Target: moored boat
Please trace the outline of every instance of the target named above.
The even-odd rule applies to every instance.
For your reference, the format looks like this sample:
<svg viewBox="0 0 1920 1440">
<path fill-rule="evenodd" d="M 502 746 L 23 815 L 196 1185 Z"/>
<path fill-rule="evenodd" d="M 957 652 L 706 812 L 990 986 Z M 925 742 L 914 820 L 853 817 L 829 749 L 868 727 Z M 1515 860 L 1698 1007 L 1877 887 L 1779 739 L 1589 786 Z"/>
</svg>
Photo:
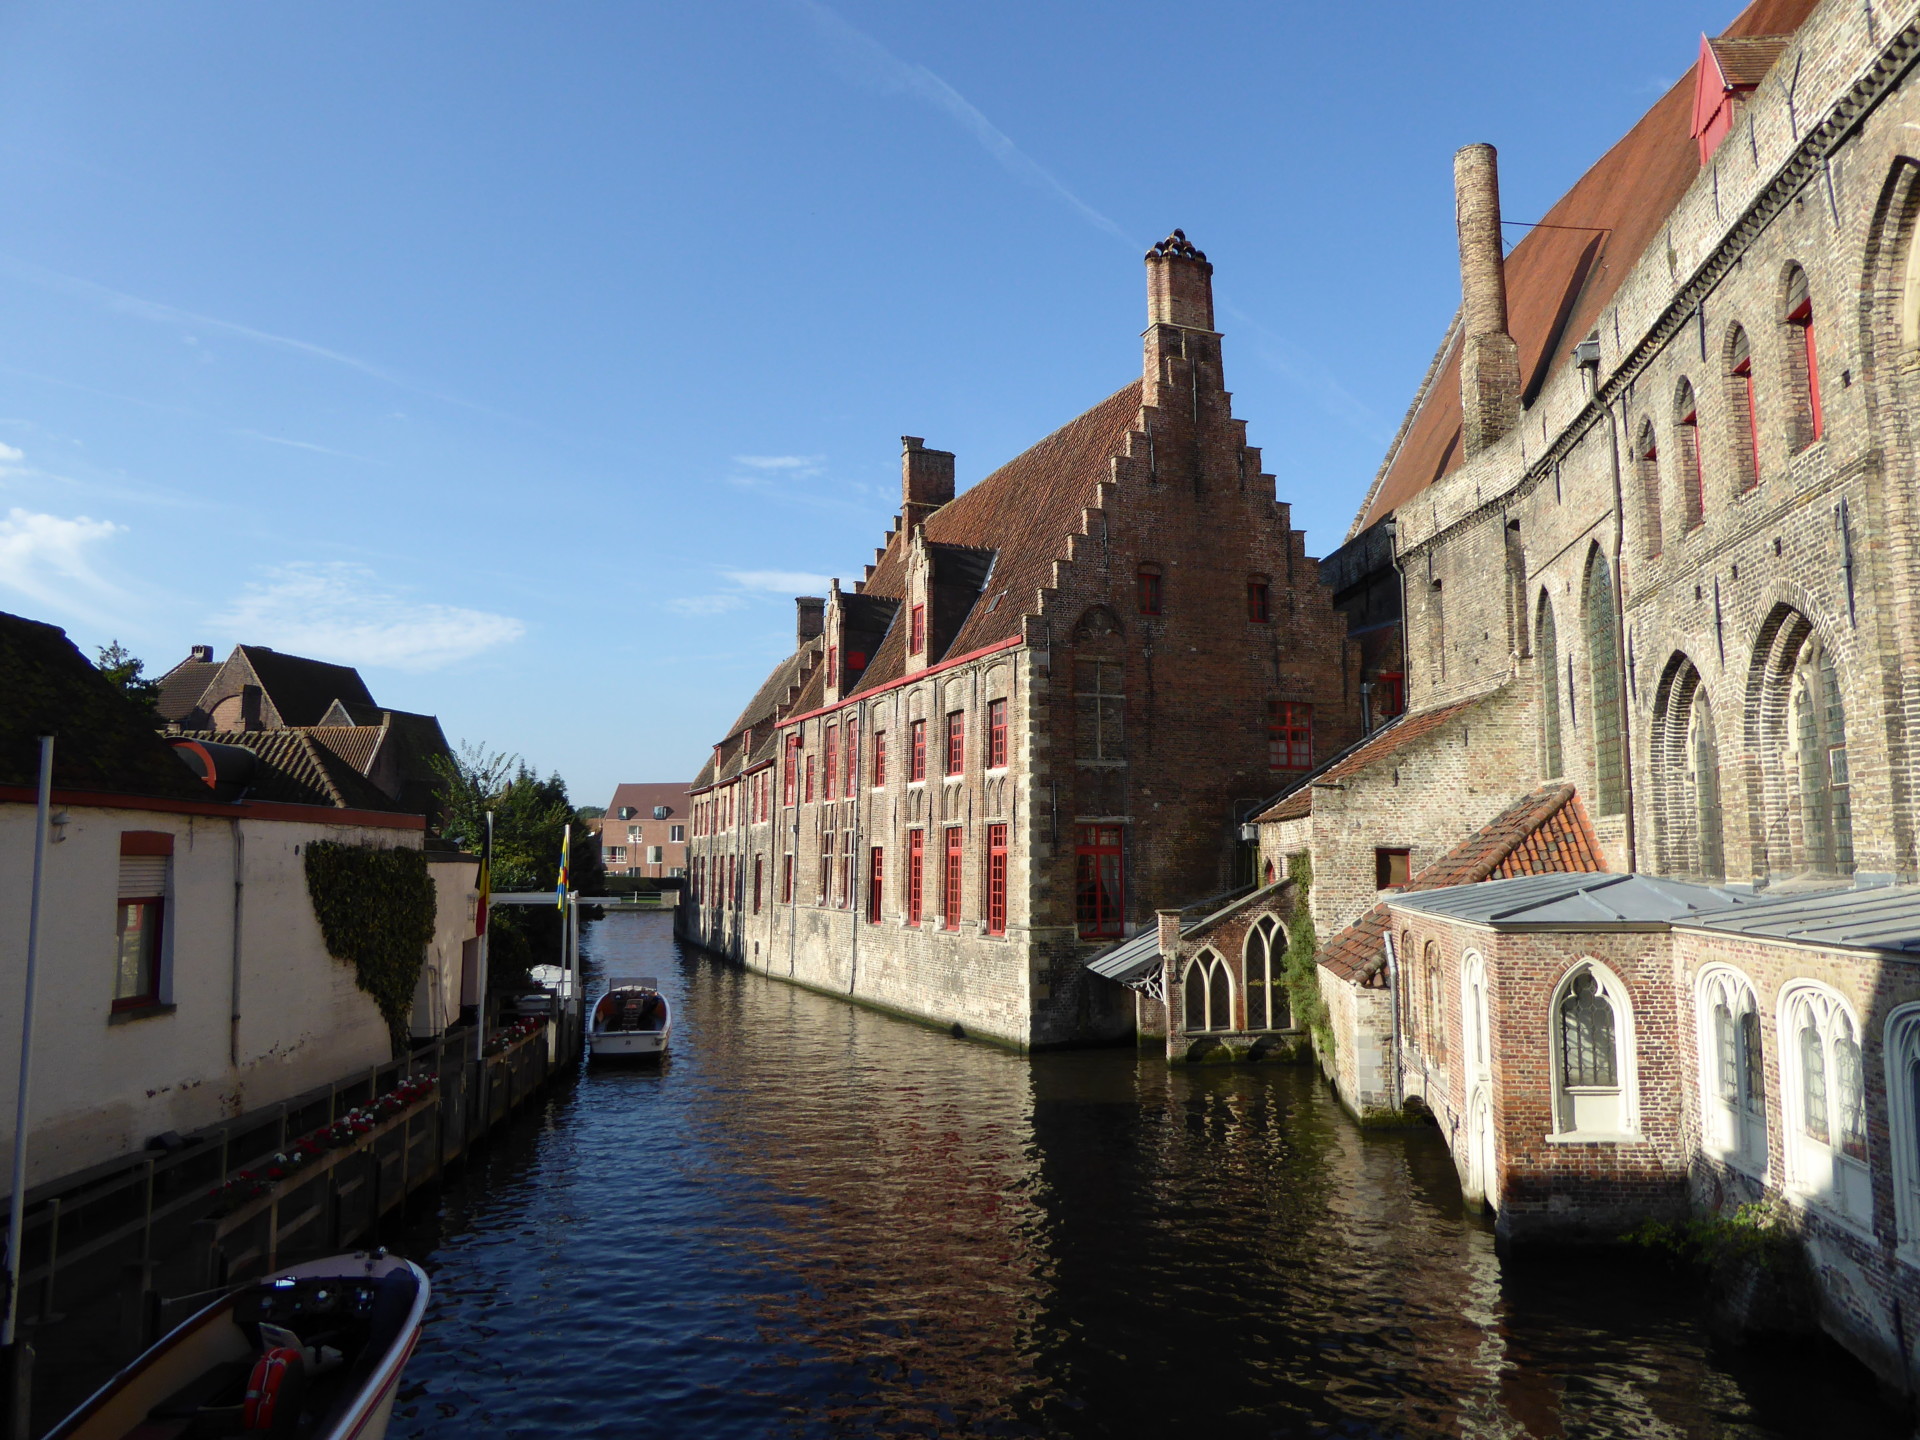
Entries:
<svg viewBox="0 0 1920 1440">
<path fill-rule="evenodd" d="M 267 1278 L 235 1289 L 178 1325 L 52 1430 L 43 1440 L 197 1440 L 201 1437 L 261 1433 L 311 1440 L 380 1440 L 386 1433 L 402 1370 L 419 1336 L 429 1292 L 427 1276 L 413 1263 L 377 1251 L 340 1255 L 277 1271 Z"/>
<path fill-rule="evenodd" d="M 608 989 L 594 1005 L 588 1031 L 589 1052 L 592 1058 L 652 1058 L 664 1055 L 670 1041 L 672 1020 L 670 1004 L 653 977 L 611 978 Z"/>
</svg>

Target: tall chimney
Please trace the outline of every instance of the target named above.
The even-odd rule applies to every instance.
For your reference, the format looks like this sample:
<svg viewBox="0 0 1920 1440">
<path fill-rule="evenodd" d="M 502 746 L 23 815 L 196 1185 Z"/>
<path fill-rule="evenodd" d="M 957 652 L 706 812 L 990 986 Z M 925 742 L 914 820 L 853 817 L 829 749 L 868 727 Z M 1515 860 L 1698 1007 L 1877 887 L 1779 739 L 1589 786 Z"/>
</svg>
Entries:
<svg viewBox="0 0 1920 1440">
<path fill-rule="evenodd" d="M 910 536 L 913 529 L 941 507 L 953 499 L 955 491 L 955 457 L 953 453 L 926 449 L 921 437 L 903 436 L 902 477 L 903 490 L 902 511 L 902 532 Z"/>
<path fill-rule="evenodd" d="M 1464 454 L 1470 458 L 1498 440 L 1514 426 L 1519 416 L 1520 382 L 1517 346 L 1508 331 L 1496 150 L 1485 143 L 1464 147 L 1455 154 L 1456 205 L 1462 285 L 1462 326 L 1461 373 Z"/>
<path fill-rule="evenodd" d="M 820 636 L 824 629 L 824 613 L 826 601 L 823 597 L 801 596 L 796 598 L 796 646 L 804 646 L 810 639 Z"/>
<path fill-rule="evenodd" d="M 1187 240 L 1182 231 L 1177 229 L 1147 252 L 1145 258 L 1148 273 L 1149 325 L 1167 324 L 1187 328 L 1211 331 L 1214 327 L 1211 279 L 1213 268 L 1204 255 Z"/>
</svg>

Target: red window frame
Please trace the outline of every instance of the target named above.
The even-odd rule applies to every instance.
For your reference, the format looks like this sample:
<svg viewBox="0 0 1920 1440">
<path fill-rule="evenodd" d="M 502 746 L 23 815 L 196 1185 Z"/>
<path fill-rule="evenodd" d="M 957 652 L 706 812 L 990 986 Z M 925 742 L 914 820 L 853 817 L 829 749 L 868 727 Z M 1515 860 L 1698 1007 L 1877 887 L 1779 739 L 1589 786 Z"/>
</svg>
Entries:
<svg viewBox="0 0 1920 1440">
<path fill-rule="evenodd" d="M 869 861 L 867 919 L 872 925 L 881 923 L 883 913 L 884 847 L 875 846 L 870 848 Z"/>
<path fill-rule="evenodd" d="M 907 925 L 918 925 L 922 922 L 924 851 L 924 831 L 917 829 L 909 832 L 909 842 L 907 888 Z"/>
<path fill-rule="evenodd" d="M 803 764 L 804 772 L 804 798 L 806 803 L 813 803 L 815 796 L 815 773 L 814 756 L 810 753 L 805 755 Z"/>
<path fill-rule="evenodd" d="M 1758 418 L 1752 360 L 1750 355 L 1736 365 L 1732 373 L 1742 385 L 1751 446 L 1750 477 L 1753 483 L 1758 483 L 1760 474 L 1760 451 L 1758 431 Z"/>
<path fill-rule="evenodd" d="M 1405 677 L 1403 672 L 1382 672 L 1374 677 L 1375 719 L 1384 719 L 1401 714 L 1405 707 Z"/>
<path fill-rule="evenodd" d="M 1007 839 L 1008 827 L 1002 823 L 988 825 L 987 833 L 986 916 L 986 930 L 989 935 L 1002 935 L 1006 933 L 1007 911 Z"/>
<path fill-rule="evenodd" d="M 825 906 L 830 902 L 833 843 L 833 832 L 829 831 L 823 833 L 821 842 L 822 846 L 819 858 L 818 889 L 818 905 Z"/>
<path fill-rule="evenodd" d="M 912 721 L 910 725 L 910 753 L 909 782 L 917 782 L 926 780 L 926 721 L 922 719 Z"/>
<path fill-rule="evenodd" d="M 922 654 L 926 647 L 925 604 L 914 604 L 910 610 L 909 654 Z"/>
<path fill-rule="evenodd" d="M 783 780 L 783 805 L 790 807 L 795 804 L 798 791 L 798 765 L 800 745 L 800 738 L 797 733 L 787 737 L 785 749 L 785 766 Z"/>
<path fill-rule="evenodd" d="M 822 794 L 829 799 L 834 797 L 838 774 L 839 729 L 838 725 L 828 725 L 825 730 L 823 763 L 822 768 Z"/>
<path fill-rule="evenodd" d="M 877 788 L 885 787 L 886 779 L 887 757 L 887 733 L 883 730 L 875 733 L 873 742 L 872 777 L 872 787 Z"/>
<path fill-rule="evenodd" d="M 1269 623 L 1271 618 L 1270 603 L 1270 588 L 1268 582 L 1261 580 L 1250 580 L 1247 585 L 1248 619 L 1250 623 Z"/>
<path fill-rule="evenodd" d="M 1313 708 L 1311 704 L 1274 700 L 1268 705 L 1269 765 L 1272 770 L 1307 770 L 1312 768 L 1312 728 Z"/>
<path fill-rule="evenodd" d="M 1162 575 L 1158 570 L 1143 568 L 1137 571 L 1137 593 L 1139 614 L 1157 617 L 1163 613 L 1163 598 Z"/>
<path fill-rule="evenodd" d="M 1803 348 L 1810 426 L 1809 444 L 1822 438 L 1824 428 L 1819 386 L 1818 363 L 1812 319 L 1811 300 L 1804 300 L 1788 315 L 1788 322 L 1800 328 Z"/>
<path fill-rule="evenodd" d="M 1007 702 L 1005 698 L 989 701 L 987 718 L 988 732 L 988 747 L 987 768 L 1005 768 L 1008 763 Z"/>
<path fill-rule="evenodd" d="M 1076 921 L 1081 938 L 1105 938 L 1121 936 L 1124 926 L 1124 827 L 1096 825 L 1079 827 L 1076 848 Z"/>
<path fill-rule="evenodd" d="M 948 826 L 945 832 L 945 871 L 943 893 L 943 912 L 944 928 L 949 931 L 958 930 L 960 922 L 960 911 L 963 905 L 964 861 L 964 840 L 962 826 Z"/>
<path fill-rule="evenodd" d="M 945 775 L 956 776 L 964 773 L 965 755 L 965 716 L 963 711 L 954 711 L 946 715 L 946 736 Z"/>
<path fill-rule="evenodd" d="M 851 908 L 856 903 L 854 833 L 850 830 L 843 835 L 843 852 L 840 870 L 840 891 L 838 903 L 841 908 Z"/>
</svg>

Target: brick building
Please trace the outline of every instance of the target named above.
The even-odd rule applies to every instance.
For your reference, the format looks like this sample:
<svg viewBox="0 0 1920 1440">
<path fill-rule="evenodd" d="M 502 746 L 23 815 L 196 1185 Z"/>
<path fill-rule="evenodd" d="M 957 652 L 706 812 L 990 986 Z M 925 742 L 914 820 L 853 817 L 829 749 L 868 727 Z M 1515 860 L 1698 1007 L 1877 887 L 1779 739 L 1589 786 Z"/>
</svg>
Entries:
<svg viewBox="0 0 1920 1440">
<path fill-rule="evenodd" d="M 1314 925 L 1330 1070 L 1355 1111 L 1430 1111 L 1451 1145 L 1466 1191 L 1490 1204 L 1507 1239 L 1597 1237 L 1649 1217 L 1766 1201 L 1810 1255 L 1822 1324 L 1907 1392 L 1920 1370 L 1908 1317 L 1920 1312 L 1920 817 L 1913 729 L 1920 712 L 1920 498 L 1913 428 L 1920 408 L 1920 5 L 1756 0 L 1614 147 L 1506 253 L 1493 149 L 1469 145 L 1455 160 L 1463 300 L 1343 546 L 1323 567 L 1357 638 L 1369 700 L 1402 685 L 1407 713 L 1294 787 L 1258 817 L 1263 868 L 1296 892 L 1273 911 L 1292 932 Z M 1163 996 L 1170 1055 L 1234 1031 L 1270 944 L 1206 947 L 1172 924 L 1150 980 Z"/>
<path fill-rule="evenodd" d="M 685 877 L 689 869 L 689 839 L 692 805 L 690 787 L 684 783 L 623 783 L 618 785 L 604 815 L 595 823 L 605 874 L 660 878 Z"/>
<path fill-rule="evenodd" d="M 686 937 L 757 968 L 1024 1048 L 1123 1035 L 1132 1027 L 1132 999 L 1086 972 L 1081 961 L 1156 923 L 1154 909 L 1231 889 L 1249 860 L 1239 826 L 1282 782 L 1358 739 L 1362 722 L 1358 655 L 1229 400 L 1205 257 L 1177 232 L 1147 254 L 1148 314 L 1142 376 L 958 495 L 953 455 L 904 440 L 902 510 L 861 580 L 799 601 L 796 643 L 720 741 L 693 786 L 692 901 L 678 913 Z"/>
</svg>

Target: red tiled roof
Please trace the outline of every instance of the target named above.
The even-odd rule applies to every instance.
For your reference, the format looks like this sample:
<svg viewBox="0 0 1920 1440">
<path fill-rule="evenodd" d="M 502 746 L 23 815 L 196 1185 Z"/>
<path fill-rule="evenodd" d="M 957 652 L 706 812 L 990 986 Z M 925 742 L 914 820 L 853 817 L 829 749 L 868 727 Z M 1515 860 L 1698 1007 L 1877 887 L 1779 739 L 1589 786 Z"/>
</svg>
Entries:
<svg viewBox="0 0 1920 1440">
<path fill-rule="evenodd" d="M 1255 817 L 1255 821 L 1277 821 L 1301 818 L 1311 813 L 1313 786 L 1335 782 L 1405 748 L 1481 702 L 1486 696 L 1481 695 L 1426 711 L 1401 717 L 1322 772 L 1311 776 L 1269 808 Z"/>
<path fill-rule="evenodd" d="M 1544 786 L 1515 802 L 1488 824 L 1421 870 L 1398 894 L 1533 874 L 1597 872 L 1606 870 L 1590 823 L 1573 785 L 1560 783 Z M 1383 900 L 1321 947 L 1315 960 L 1343 979 L 1376 989 L 1383 982 L 1384 944 L 1391 900 Z"/>
<path fill-rule="evenodd" d="M 1550 367 L 1569 359 L 1572 346 L 1593 330 L 1602 313 L 1700 170 L 1698 150 L 1692 137 L 1695 66 L 1691 68 L 1523 237 L 1505 260 L 1510 332 L 1519 347 L 1523 393 L 1531 400 Z M 1350 533 L 1357 534 L 1462 463 L 1458 347 L 1450 333 Z M 1754 0 L 1719 39 L 1790 36 L 1814 9 L 1817 0 Z M 1742 59 L 1743 73 L 1763 57 L 1760 47 Z"/>
</svg>

